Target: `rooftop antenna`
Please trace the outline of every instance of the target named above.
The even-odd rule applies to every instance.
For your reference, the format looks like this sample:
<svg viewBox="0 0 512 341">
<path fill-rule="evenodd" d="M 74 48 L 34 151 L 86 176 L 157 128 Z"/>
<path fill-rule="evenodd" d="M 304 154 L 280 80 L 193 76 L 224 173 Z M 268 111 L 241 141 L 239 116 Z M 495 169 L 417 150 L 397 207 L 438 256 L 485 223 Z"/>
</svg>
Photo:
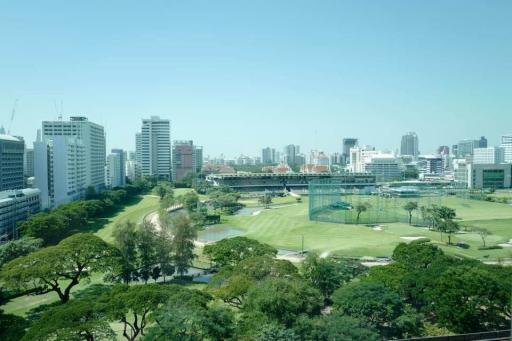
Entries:
<svg viewBox="0 0 512 341">
<path fill-rule="evenodd" d="M 11 113 L 11 117 L 9 125 L 7 132 L 8 135 L 10 135 L 11 131 L 12 124 L 14 120 L 16 111 L 17 103 L 18 103 L 18 99 L 15 99 L 15 100 Z"/>
</svg>

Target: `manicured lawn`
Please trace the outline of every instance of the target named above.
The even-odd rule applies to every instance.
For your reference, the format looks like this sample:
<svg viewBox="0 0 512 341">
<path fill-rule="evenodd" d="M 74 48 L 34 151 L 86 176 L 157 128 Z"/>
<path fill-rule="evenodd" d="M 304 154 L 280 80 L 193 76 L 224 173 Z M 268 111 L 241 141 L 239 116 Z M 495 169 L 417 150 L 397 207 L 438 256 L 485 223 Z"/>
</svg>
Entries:
<svg viewBox="0 0 512 341">
<path fill-rule="evenodd" d="M 141 223 L 144 217 L 148 214 L 154 211 L 159 209 L 159 198 L 155 196 L 151 195 L 144 195 L 141 201 L 134 205 L 125 207 L 122 211 L 120 211 L 106 222 L 103 227 L 96 232 L 96 234 L 103 239 L 108 242 L 113 242 L 112 233 L 113 229 L 116 224 L 121 223 L 127 221 L 132 221 L 136 223 Z"/>
<path fill-rule="evenodd" d="M 401 223 L 381 224 L 381 231 L 364 225 L 356 225 L 316 222 L 308 220 L 308 207 L 307 198 L 303 198 L 303 203 L 263 210 L 258 215 L 224 217 L 223 226 L 239 229 L 245 232 L 246 236 L 268 243 L 278 248 L 300 250 L 303 236 L 305 249 L 350 256 L 389 256 L 394 248 L 398 243 L 408 241 L 400 237 L 426 237 L 438 244 L 448 253 L 474 258 L 489 259 L 512 257 L 512 248 L 506 248 L 499 250 L 477 250 L 482 244 L 479 234 L 462 232 L 453 236 L 452 241 L 456 242 L 462 240 L 470 245 L 470 249 L 464 249 L 453 246 L 446 246 L 447 236 L 441 237 L 440 233 Z M 470 200 L 453 197 L 444 197 L 439 204 L 455 208 L 458 216 L 462 224 L 483 227 L 487 228 L 492 234 L 487 239 L 487 244 L 492 245 L 512 239 L 512 206 L 504 204 Z"/>
</svg>

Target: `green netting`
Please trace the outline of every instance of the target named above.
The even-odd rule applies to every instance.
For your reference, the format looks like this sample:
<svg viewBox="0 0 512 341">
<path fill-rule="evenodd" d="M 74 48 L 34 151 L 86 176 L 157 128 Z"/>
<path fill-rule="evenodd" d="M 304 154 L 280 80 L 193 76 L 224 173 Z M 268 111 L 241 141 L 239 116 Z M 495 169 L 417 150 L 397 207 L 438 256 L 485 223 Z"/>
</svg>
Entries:
<svg viewBox="0 0 512 341">
<path fill-rule="evenodd" d="M 407 202 L 414 202 L 418 203 L 418 209 L 413 211 L 412 218 L 412 224 L 423 225 L 427 222 L 422 219 L 420 207 L 429 207 L 440 204 L 445 191 L 434 188 L 404 188 L 399 191 L 395 190 L 379 190 L 347 188 L 342 182 L 332 180 L 310 181 L 309 188 L 309 220 L 347 224 L 373 224 L 397 222 L 409 223 L 409 213 L 403 208 Z M 357 208 L 363 206 L 367 208 L 359 214 Z"/>
</svg>

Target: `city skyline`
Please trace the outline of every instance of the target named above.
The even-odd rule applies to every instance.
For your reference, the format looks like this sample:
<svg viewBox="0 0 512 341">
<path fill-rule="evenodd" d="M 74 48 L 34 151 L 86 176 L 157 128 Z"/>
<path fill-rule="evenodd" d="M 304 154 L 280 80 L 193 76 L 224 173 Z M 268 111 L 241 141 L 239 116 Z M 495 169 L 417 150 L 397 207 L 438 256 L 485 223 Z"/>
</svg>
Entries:
<svg viewBox="0 0 512 341">
<path fill-rule="evenodd" d="M 316 149 L 332 153 L 341 151 L 342 138 L 354 136 L 362 143 L 392 150 L 399 148 L 401 135 L 412 130 L 419 135 L 421 153 L 430 153 L 442 145 L 451 145 L 459 140 L 487 136 L 491 145 L 498 145 L 500 136 L 512 131 L 511 68 L 512 47 L 507 43 L 512 31 L 506 14 L 512 11 L 511 2 L 498 1 L 489 6 L 484 3 L 464 1 L 416 3 L 401 1 L 390 3 L 347 3 L 328 1 L 314 6 L 307 2 L 264 2 L 242 4 L 230 1 L 216 4 L 201 2 L 200 9 L 187 3 L 157 3 L 153 6 L 118 6 L 115 2 L 78 4 L 61 3 L 25 5 L 11 2 L 0 5 L 0 36 L 10 53 L 3 54 L 0 69 L 3 81 L 0 85 L 0 123 L 8 128 L 12 108 L 18 98 L 11 134 L 23 136 L 30 146 L 42 121 L 80 114 L 104 126 L 107 133 L 107 148 L 135 149 L 133 138 L 142 118 L 155 115 L 171 120 L 173 140 L 192 140 L 205 147 L 205 155 L 259 155 L 261 147 L 269 146 L 280 149 L 289 144 L 299 144 L 304 151 Z"/>
</svg>

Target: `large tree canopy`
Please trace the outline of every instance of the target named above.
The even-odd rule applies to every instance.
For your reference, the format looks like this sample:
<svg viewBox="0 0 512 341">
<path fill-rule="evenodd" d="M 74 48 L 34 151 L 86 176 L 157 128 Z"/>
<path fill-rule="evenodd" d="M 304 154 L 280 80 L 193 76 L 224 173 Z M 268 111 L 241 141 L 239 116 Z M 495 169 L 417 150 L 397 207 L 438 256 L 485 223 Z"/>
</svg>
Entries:
<svg viewBox="0 0 512 341">
<path fill-rule="evenodd" d="M 256 256 L 262 256 L 266 255 L 273 256 L 277 255 L 277 250 L 269 245 L 261 243 L 255 240 L 244 237 L 236 237 L 232 238 L 224 239 L 213 244 L 205 246 L 204 253 L 215 263 L 220 266 L 231 265 L 235 265 L 244 259 Z"/>
<path fill-rule="evenodd" d="M 85 340 L 89 341 L 98 340 L 116 340 L 116 335 L 109 325 L 105 318 L 104 312 L 95 305 L 94 301 L 81 299 L 70 301 L 69 303 L 58 305 L 49 309 L 42 314 L 42 316 L 33 323 L 25 335 L 23 339 L 28 341 L 37 340 Z"/>
<path fill-rule="evenodd" d="M 58 245 L 45 248 L 35 251 L 25 256 L 20 257 L 6 264 L 0 273 L 0 277 L 7 287 L 21 290 L 36 289 L 36 293 L 41 294 L 55 291 L 62 302 L 67 302 L 70 297 L 70 292 L 73 287 L 79 284 L 81 280 L 86 279 L 94 272 L 109 272 L 118 262 L 118 250 L 108 244 L 98 237 L 91 234 L 76 234 L 61 241 Z"/>
</svg>

